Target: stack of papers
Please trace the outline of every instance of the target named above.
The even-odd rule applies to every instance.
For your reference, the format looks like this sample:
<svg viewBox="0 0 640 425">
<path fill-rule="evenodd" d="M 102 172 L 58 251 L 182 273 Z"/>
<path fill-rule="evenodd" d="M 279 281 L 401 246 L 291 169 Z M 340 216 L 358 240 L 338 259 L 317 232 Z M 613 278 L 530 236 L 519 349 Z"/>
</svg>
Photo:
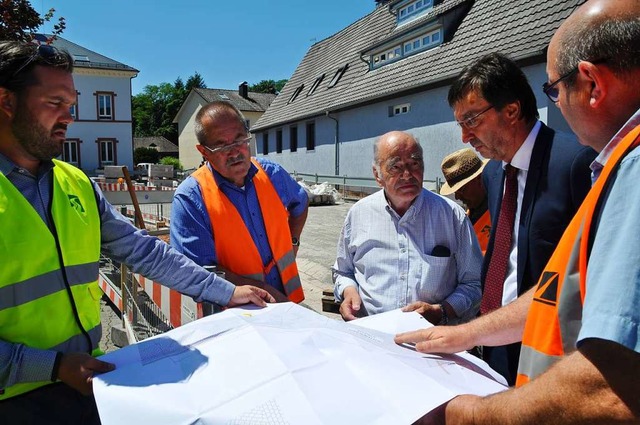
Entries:
<svg viewBox="0 0 640 425">
<path fill-rule="evenodd" d="M 128 423 L 179 424 L 350 424 L 356 423 L 393 424 L 411 423 L 458 394 L 485 395 L 504 390 L 504 381 L 481 361 L 472 356 L 445 356 L 427 355 L 394 344 L 394 333 L 426 327 L 430 325 L 418 313 L 389 312 L 347 323 L 330 319 L 292 303 L 280 303 L 260 309 L 254 307 L 234 308 L 196 321 L 166 333 L 102 356 L 102 360 L 117 364 L 116 370 L 94 378 L 93 388 L 103 425 Z"/>
</svg>

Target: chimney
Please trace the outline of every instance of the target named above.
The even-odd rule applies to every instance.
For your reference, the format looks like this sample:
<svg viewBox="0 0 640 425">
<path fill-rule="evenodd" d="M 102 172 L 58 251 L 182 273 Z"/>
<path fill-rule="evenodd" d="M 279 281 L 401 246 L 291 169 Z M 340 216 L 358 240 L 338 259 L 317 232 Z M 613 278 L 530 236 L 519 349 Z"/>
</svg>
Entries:
<svg viewBox="0 0 640 425">
<path fill-rule="evenodd" d="M 248 83 L 245 81 L 243 81 L 239 86 L 239 95 L 243 98 L 248 98 Z"/>
</svg>

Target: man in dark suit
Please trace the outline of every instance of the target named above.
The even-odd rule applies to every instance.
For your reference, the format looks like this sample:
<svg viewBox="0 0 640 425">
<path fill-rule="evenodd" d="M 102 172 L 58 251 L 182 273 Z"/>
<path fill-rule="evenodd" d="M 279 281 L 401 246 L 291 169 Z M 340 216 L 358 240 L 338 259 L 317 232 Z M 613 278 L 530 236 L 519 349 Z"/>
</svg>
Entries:
<svg viewBox="0 0 640 425">
<path fill-rule="evenodd" d="M 464 69 L 450 88 L 448 101 L 461 128 L 463 142 L 471 144 L 483 157 L 492 159 L 483 171 L 483 181 L 488 193 L 488 205 L 492 219 L 492 230 L 483 265 L 482 279 L 483 291 L 481 314 L 485 314 L 513 301 L 537 283 L 541 273 L 563 233 L 591 186 L 589 166 L 597 154 L 591 149 L 580 145 L 573 136 L 556 132 L 539 121 L 535 97 L 524 74 L 513 61 L 500 54 L 492 53 L 481 58 Z M 511 384 L 515 383 L 520 349 L 520 343 L 494 347 L 484 347 L 483 358 Z"/>
</svg>

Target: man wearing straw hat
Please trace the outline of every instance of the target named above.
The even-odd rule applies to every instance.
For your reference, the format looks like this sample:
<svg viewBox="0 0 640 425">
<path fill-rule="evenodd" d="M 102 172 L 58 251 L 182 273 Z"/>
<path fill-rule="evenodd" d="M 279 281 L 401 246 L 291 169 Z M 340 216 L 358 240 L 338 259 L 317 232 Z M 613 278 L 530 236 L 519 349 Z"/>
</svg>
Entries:
<svg viewBox="0 0 640 425">
<path fill-rule="evenodd" d="M 440 189 L 440 195 L 449 195 L 454 194 L 456 199 L 462 201 L 468 209 L 467 214 L 473 225 L 481 249 L 484 255 L 487 248 L 491 227 L 491 221 L 488 209 L 487 194 L 482 181 L 482 171 L 488 160 L 481 160 L 469 147 L 452 153 L 445 157 L 442 162 L 441 168 L 446 181 Z"/>
</svg>

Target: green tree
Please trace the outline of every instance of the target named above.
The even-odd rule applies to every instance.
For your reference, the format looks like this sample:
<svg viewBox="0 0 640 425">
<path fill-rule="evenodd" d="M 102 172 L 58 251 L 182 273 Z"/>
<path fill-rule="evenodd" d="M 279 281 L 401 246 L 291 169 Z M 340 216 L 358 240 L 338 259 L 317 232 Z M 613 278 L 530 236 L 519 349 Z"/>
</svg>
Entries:
<svg viewBox="0 0 640 425">
<path fill-rule="evenodd" d="M 154 164 L 158 162 L 160 155 L 158 151 L 153 148 L 140 147 L 135 149 L 133 154 L 134 164 L 145 163 L 150 163 Z"/>
<path fill-rule="evenodd" d="M 183 171 L 183 166 L 178 158 L 167 156 L 160 159 L 160 164 L 167 165 L 171 165 L 173 166 L 174 170 Z"/>
<path fill-rule="evenodd" d="M 178 132 L 177 125 L 172 122 L 185 100 L 190 90 L 195 87 L 206 88 L 205 83 L 201 75 L 197 72 L 188 78 L 186 85 L 179 76 L 173 83 L 162 83 L 158 85 L 147 85 L 140 94 L 133 96 L 132 101 L 133 131 L 135 137 L 142 137 L 163 136 L 174 143 L 178 144 Z"/>
<path fill-rule="evenodd" d="M 196 71 L 193 75 L 188 78 L 185 87 L 186 92 L 185 97 L 185 99 L 187 94 L 194 88 L 206 88 L 206 85 L 204 80 L 202 76 Z"/>
<path fill-rule="evenodd" d="M 51 8 L 42 18 L 38 13 L 31 5 L 28 0 L 0 0 L 0 40 L 28 41 L 32 41 L 37 31 L 45 22 L 49 22 L 53 17 L 55 9 Z M 52 34 L 47 41 L 48 44 L 58 35 L 62 33 L 66 27 L 66 23 L 64 17 L 59 17 L 58 22 L 54 24 Z"/>
<path fill-rule="evenodd" d="M 263 80 L 254 85 L 250 85 L 248 89 L 252 92 L 263 93 L 272 93 L 276 94 L 280 92 L 288 80 L 286 79 L 276 81 L 271 79 L 269 80 Z"/>
</svg>

